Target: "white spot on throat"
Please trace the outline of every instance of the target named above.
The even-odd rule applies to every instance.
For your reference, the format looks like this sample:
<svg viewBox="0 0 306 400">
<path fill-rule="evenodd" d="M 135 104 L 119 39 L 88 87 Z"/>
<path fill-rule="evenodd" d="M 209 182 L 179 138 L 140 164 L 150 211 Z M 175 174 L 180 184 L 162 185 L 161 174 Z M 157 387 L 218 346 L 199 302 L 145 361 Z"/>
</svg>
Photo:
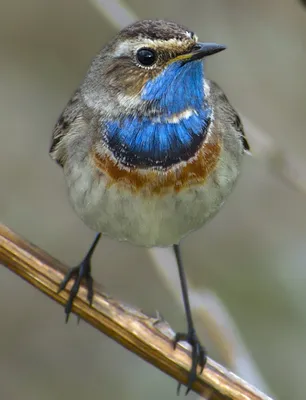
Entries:
<svg viewBox="0 0 306 400">
<path fill-rule="evenodd" d="M 167 118 L 163 119 L 163 122 L 173 123 L 176 124 L 180 123 L 180 121 L 189 119 L 192 115 L 196 115 L 198 114 L 196 110 L 188 108 L 188 109 L 185 110 L 179 113 L 174 114 Z M 157 117 L 153 119 L 154 124 L 155 123 L 159 123 L 161 122 L 161 118 L 159 117 Z"/>
</svg>

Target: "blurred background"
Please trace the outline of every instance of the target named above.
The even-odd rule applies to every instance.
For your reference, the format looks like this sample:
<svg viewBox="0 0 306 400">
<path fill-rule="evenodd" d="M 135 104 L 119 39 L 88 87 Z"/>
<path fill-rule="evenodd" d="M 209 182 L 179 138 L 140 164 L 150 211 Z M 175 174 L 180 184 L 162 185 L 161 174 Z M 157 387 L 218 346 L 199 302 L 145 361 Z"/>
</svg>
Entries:
<svg viewBox="0 0 306 400">
<path fill-rule="evenodd" d="M 296 190 L 278 176 L 278 164 L 270 157 L 276 147 L 281 155 L 290 155 L 292 161 L 305 160 L 306 152 L 306 10 L 298 0 L 192 0 L 128 0 L 119 3 L 111 0 L 1 0 L 0 25 L 0 221 L 69 265 L 77 265 L 95 235 L 85 227 L 70 207 L 61 170 L 48 156 L 51 132 L 58 116 L 83 77 L 93 56 L 119 29 L 135 18 L 166 18 L 182 23 L 196 32 L 201 40 L 228 44 L 228 51 L 207 61 L 207 75 L 221 85 L 245 121 L 254 155 L 245 158 L 242 176 L 234 192 L 221 212 L 201 230 L 187 237 L 182 244 L 185 266 L 191 286 L 200 296 L 210 317 L 196 316 L 196 322 L 211 356 L 279 399 L 304 399 L 306 387 L 306 267 L 306 194 Z M 63 309 L 6 269 L 0 268 L 0 396 L 1 400 L 132 399 L 176 399 L 176 382 L 124 349 L 83 322 L 77 326 L 75 317 L 65 326 Z M 156 257 L 145 249 L 103 238 L 95 254 L 93 276 L 113 295 L 153 315 L 157 309 L 175 330 L 185 330 L 185 321 L 179 293 L 171 287 L 171 275 L 161 275 L 161 264 L 167 270 L 168 259 L 161 251 Z M 213 340 L 221 333 L 211 321 L 219 318 L 205 301 L 204 293 L 211 293 L 215 303 L 221 302 L 227 310 L 223 317 L 235 322 L 235 327 L 223 326 L 224 342 Z M 244 349 L 243 361 L 237 349 Z M 302 162 L 300 172 L 304 179 Z"/>
</svg>

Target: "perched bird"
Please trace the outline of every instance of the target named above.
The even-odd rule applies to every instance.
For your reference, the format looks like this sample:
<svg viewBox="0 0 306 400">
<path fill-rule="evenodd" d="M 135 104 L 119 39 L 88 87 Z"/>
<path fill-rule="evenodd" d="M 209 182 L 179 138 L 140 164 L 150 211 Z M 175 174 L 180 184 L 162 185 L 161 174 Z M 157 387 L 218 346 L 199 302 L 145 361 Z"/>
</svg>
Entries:
<svg viewBox="0 0 306 400">
<path fill-rule="evenodd" d="M 71 311 L 73 301 L 83 280 L 87 286 L 89 303 L 93 297 L 93 282 L 91 274 L 91 256 L 102 234 L 143 246 L 173 246 L 178 266 L 187 321 L 187 332 L 175 335 L 174 348 L 178 341 L 187 341 L 192 347 L 192 362 L 187 391 L 189 391 L 196 377 L 197 365 L 204 369 L 206 353 L 199 340 L 193 323 L 179 245 L 181 239 L 190 232 L 199 228 L 218 211 L 232 190 L 240 171 L 243 155 L 249 148 L 240 119 L 219 86 L 205 78 L 203 60 L 208 56 L 224 50 L 225 46 L 212 43 L 201 43 L 192 31 L 176 23 L 160 20 L 143 20 L 126 27 L 95 57 L 82 83 L 66 106 L 54 129 L 50 151 L 51 156 L 62 167 L 67 182 L 71 204 L 84 223 L 98 233 L 88 253 L 80 264 L 69 271 L 59 289 L 64 289 L 70 278 L 75 278 L 65 310 L 67 320 Z"/>
</svg>

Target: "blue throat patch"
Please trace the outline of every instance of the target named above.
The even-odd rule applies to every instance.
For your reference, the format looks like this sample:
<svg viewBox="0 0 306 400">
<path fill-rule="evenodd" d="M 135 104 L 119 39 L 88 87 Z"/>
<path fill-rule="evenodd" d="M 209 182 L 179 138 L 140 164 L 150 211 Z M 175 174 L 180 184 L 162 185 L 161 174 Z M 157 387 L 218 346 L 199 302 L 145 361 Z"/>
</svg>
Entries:
<svg viewBox="0 0 306 400">
<path fill-rule="evenodd" d="M 158 77 L 147 82 L 143 89 L 141 97 L 144 101 L 148 102 L 157 113 L 158 117 L 127 116 L 120 120 L 110 121 L 105 124 L 106 132 L 105 139 L 109 148 L 120 161 L 127 165 L 145 168 L 152 167 L 167 167 L 181 161 L 186 161 L 195 154 L 205 137 L 211 114 L 211 109 L 205 107 L 203 62 L 197 61 L 183 63 L 179 61 L 171 63 Z M 192 112 L 184 114 L 178 115 L 188 110 Z"/>
</svg>

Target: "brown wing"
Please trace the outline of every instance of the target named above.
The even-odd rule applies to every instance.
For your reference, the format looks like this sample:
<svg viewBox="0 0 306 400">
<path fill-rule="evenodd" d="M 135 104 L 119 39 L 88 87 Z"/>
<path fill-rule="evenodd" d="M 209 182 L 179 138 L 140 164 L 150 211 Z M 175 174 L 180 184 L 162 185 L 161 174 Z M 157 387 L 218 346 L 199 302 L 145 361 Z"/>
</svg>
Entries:
<svg viewBox="0 0 306 400">
<path fill-rule="evenodd" d="M 246 152 L 250 152 L 250 146 L 247 140 L 242 122 L 237 112 L 231 105 L 227 97 L 222 90 L 216 83 L 212 81 L 208 81 L 211 91 L 211 95 L 214 101 L 226 116 L 227 118 L 232 124 L 235 129 L 240 135 L 241 140 L 243 144 L 244 149 Z"/>
<path fill-rule="evenodd" d="M 233 122 L 234 125 L 237 131 L 239 131 L 241 134 L 241 138 L 243 145 L 245 151 L 250 152 L 250 146 L 245 135 L 244 128 L 240 118 L 238 114 L 236 112 L 235 115 L 235 119 Z"/>
<path fill-rule="evenodd" d="M 69 132 L 74 122 L 82 113 L 82 103 L 79 91 L 76 91 L 72 97 L 67 104 L 65 108 L 59 118 L 53 130 L 51 144 L 49 152 L 51 157 L 60 165 L 63 166 L 63 162 L 65 157 L 63 145 L 63 142 L 66 136 Z"/>
</svg>

